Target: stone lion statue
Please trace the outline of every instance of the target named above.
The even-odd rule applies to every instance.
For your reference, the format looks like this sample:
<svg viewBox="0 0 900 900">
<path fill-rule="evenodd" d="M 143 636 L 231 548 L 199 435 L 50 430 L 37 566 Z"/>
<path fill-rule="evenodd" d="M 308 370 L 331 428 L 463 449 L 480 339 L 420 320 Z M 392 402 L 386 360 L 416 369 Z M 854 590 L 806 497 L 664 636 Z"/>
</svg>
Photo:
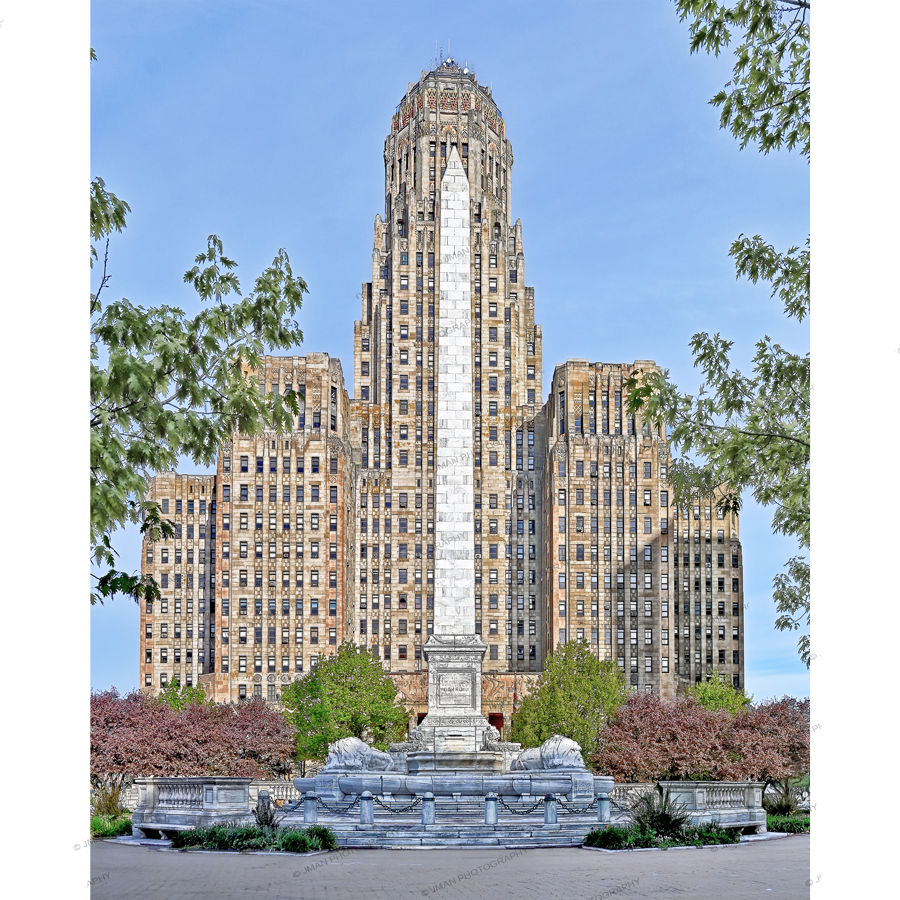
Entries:
<svg viewBox="0 0 900 900">
<path fill-rule="evenodd" d="M 393 761 L 390 755 L 368 745 L 357 737 L 347 737 L 329 745 L 329 752 L 322 772 L 338 770 L 371 771 L 389 771 L 393 769 Z"/>
<path fill-rule="evenodd" d="M 538 748 L 525 749 L 515 760 L 512 769 L 519 771 L 526 770 L 585 769 L 580 745 L 575 741 L 560 735 L 554 735 Z"/>
<path fill-rule="evenodd" d="M 559 735 L 555 735 L 542 744 L 540 748 L 541 769 L 574 768 L 584 769 L 585 765 L 582 756 L 582 750 L 579 744 L 573 740 Z"/>
<path fill-rule="evenodd" d="M 524 750 L 513 762 L 512 767 L 513 771 L 521 771 L 525 770 L 529 771 L 541 769 L 540 748 L 532 748 Z"/>
</svg>

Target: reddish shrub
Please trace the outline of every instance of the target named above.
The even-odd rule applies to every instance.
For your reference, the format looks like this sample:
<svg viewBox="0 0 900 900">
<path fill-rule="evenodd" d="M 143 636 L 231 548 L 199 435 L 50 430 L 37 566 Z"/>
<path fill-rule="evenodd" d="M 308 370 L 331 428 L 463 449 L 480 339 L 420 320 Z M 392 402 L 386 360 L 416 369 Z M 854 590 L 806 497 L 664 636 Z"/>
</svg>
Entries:
<svg viewBox="0 0 900 900">
<path fill-rule="evenodd" d="M 809 701 L 786 697 L 750 706 L 733 716 L 724 710 L 706 710 L 693 697 L 666 703 L 653 694 L 635 693 L 623 704 L 601 731 L 599 751 L 590 759 L 596 770 L 624 782 L 668 780 L 749 780 L 769 781 L 801 774 L 809 770 Z"/>
<path fill-rule="evenodd" d="M 294 731 L 280 713 L 269 709 L 262 700 L 251 700 L 238 704 L 214 704 L 192 705 L 179 711 L 134 691 L 122 697 L 114 689 L 91 694 L 91 777 L 96 780 L 110 773 L 120 772 L 136 776 L 191 776 L 206 775 L 266 777 L 281 773 L 293 755 Z"/>
</svg>

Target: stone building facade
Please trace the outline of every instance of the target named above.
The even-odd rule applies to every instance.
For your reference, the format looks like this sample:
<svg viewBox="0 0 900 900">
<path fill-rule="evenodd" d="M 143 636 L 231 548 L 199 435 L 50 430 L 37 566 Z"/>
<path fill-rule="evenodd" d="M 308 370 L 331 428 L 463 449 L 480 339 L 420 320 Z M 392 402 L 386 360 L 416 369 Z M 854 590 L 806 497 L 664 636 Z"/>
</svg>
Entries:
<svg viewBox="0 0 900 900">
<path fill-rule="evenodd" d="M 374 223 L 371 280 L 362 283 L 360 319 L 354 323 L 353 399 L 348 397 L 339 361 L 319 352 L 302 357 L 267 357 L 258 377 L 261 391 L 301 390 L 306 401 L 291 434 L 236 435 L 220 452 L 216 476 L 158 475 L 150 495 L 175 502 L 201 488 L 209 498 L 203 540 L 194 537 L 194 566 L 206 567 L 194 585 L 191 669 L 183 642 L 180 668 L 160 641 L 176 633 L 175 604 L 187 615 L 187 593 L 150 612 L 142 612 L 142 684 L 155 692 L 165 679 L 199 682 L 219 701 L 257 694 L 277 703 L 282 685 L 299 676 L 346 637 L 371 650 L 393 675 L 402 695 L 422 717 L 428 693 L 422 648 L 433 628 L 437 489 L 436 362 L 441 339 L 454 340 L 441 316 L 440 190 L 449 157 L 458 156 L 468 183 L 469 259 L 452 261 L 455 270 L 468 271 L 471 300 L 473 459 L 459 461 L 472 467 L 475 571 L 475 631 L 485 643 L 483 709 L 497 727 L 508 723 L 515 692 L 525 693 L 559 642 L 583 639 L 600 658 L 616 659 L 633 687 L 674 698 L 679 686 L 716 670 L 743 684 L 742 562 L 736 517 L 717 521 L 714 501 L 680 512 L 670 506 L 666 476 L 670 458 L 665 435 L 628 416 L 624 383 L 635 368 L 654 368 L 656 363 L 612 364 L 572 360 L 557 367 L 543 403 L 541 327 L 535 321 L 535 292 L 526 283 L 522 220 L 512 219 L 512 151 L 501 112 L 477 77 L 448 60 L 406 89 L 384 144 L 385 203 Z M 173 577 L 175 546 L 144 547 L 145 571 Z"/>
<path fill-rule="evenodd" d="M 210 669 L 215 647 L 215 631 L 211 628 L 214 605 L 216 550 L 215 516 L 216 512 L 216 477 L 211 475 L 186 475 L 167 472 L 156 475 L 151 481 L 147 499 L 159 503 L 162 516 L 174 525 L 174 539 L 155 543 L 144 540 L 142 556 L 142 573 L 152 573 L 160 589 L 161 599 L 155 603 L 146 603 L 140 608 L 140 684 L 142 689 L 155 693 L 174 681 L 197 686 L 202 675 Z"/>
</svg>

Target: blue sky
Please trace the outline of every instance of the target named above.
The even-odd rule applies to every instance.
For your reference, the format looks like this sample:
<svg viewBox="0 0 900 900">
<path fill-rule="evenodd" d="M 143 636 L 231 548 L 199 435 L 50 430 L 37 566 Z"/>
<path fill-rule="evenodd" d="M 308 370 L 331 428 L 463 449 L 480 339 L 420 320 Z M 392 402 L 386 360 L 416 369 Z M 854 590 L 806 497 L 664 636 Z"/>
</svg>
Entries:
<svg viewBox="0 0 900 900">
<path fill-rule="evenodd" d="M 435 42 L 490 83 L 514 148 L 513 215 L 523 220 L 527 283 L 535 288 L 537 321 L 543 326 L 545 385 L 556 364 L 571 356 L 610 363 L 655 358 L 685 390 L 699 387 L 687 343 L 696 331 L 718 332 L 735 341 L 734 359 L 746 370 L 756 341 L 765 334 L 797 353 L 809 350 L 809 327 L 787 320 L 765 287 L 736 280 L 727 248 L 740 233 L 760 234 L 782 249 L 804 242 L 810 230 L 809 166 L 799 155 L 741 151 L 707 102 L 730 77 L 731 57 L 690 56 L 687 28 L 667 0 L 617 2 L 452 4 L 453 20 L 420 4 L 173 2 L 134 3 L 118 0 L 91 5 L 91 43 L 99 57 L 91 69 L 91 170 L 132 207 L 127 230 L 110 241 L 111 293 L 145 306 L 165 303 L 195 310 L 194 296 L 181 280 L 211 233 L 220 235 L 246 290 L 281 246 L 311 289 L 299 319 L 306 338 L 300 352 L 327 351 L 352 371 L 352 328 L 360 283 L 370 277 L 372 222 L 383 209 L 383 144 L 397 102 L 435 56 Z M 745 567 L 747 689 L 757 697 L 809 694 L 809 674 L 795 654 L 796 637 L 774 631 L 771 578 L 795 551 L 793 541 L 771 535 L 771 514 L 749 502 L 741 520 Z M 91 686 L 135 688 L 138 674 L 138 611 L 132 602 L 118 600 L 91 610 Z M 123 566 L 137 569 L 140 546 L 133 532 L 119 534 Z"/>
</svg>

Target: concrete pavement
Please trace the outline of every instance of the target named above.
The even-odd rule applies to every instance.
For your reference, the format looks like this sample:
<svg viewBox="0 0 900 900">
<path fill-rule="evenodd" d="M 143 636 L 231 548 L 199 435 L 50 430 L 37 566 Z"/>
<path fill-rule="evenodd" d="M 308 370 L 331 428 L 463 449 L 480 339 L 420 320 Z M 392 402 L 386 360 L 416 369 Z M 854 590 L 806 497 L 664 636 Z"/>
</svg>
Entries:
<svg viewBox="0 0 900 900">
<path fill-rule="evenodd" d="M 269 855 L 175 852 L 103 841 L 91 845 L 92 900 L 228 900 L 232 898 L 298 898 L 302 900 L 396 900 L 432 897 L 437 900 L 513 898 L 540 898 L 544 900 L 597 900 L 686 897 L 695 900 L 742 900 L 746 898 L 809 898 L 810 836 L 796 835 L 782 839 L 717 848 L 638 852 L 605 853 L 573 848 L 543 849 L 482 848 L 435 850 L 341 850 L 313 856 Z"/>
</svg>

